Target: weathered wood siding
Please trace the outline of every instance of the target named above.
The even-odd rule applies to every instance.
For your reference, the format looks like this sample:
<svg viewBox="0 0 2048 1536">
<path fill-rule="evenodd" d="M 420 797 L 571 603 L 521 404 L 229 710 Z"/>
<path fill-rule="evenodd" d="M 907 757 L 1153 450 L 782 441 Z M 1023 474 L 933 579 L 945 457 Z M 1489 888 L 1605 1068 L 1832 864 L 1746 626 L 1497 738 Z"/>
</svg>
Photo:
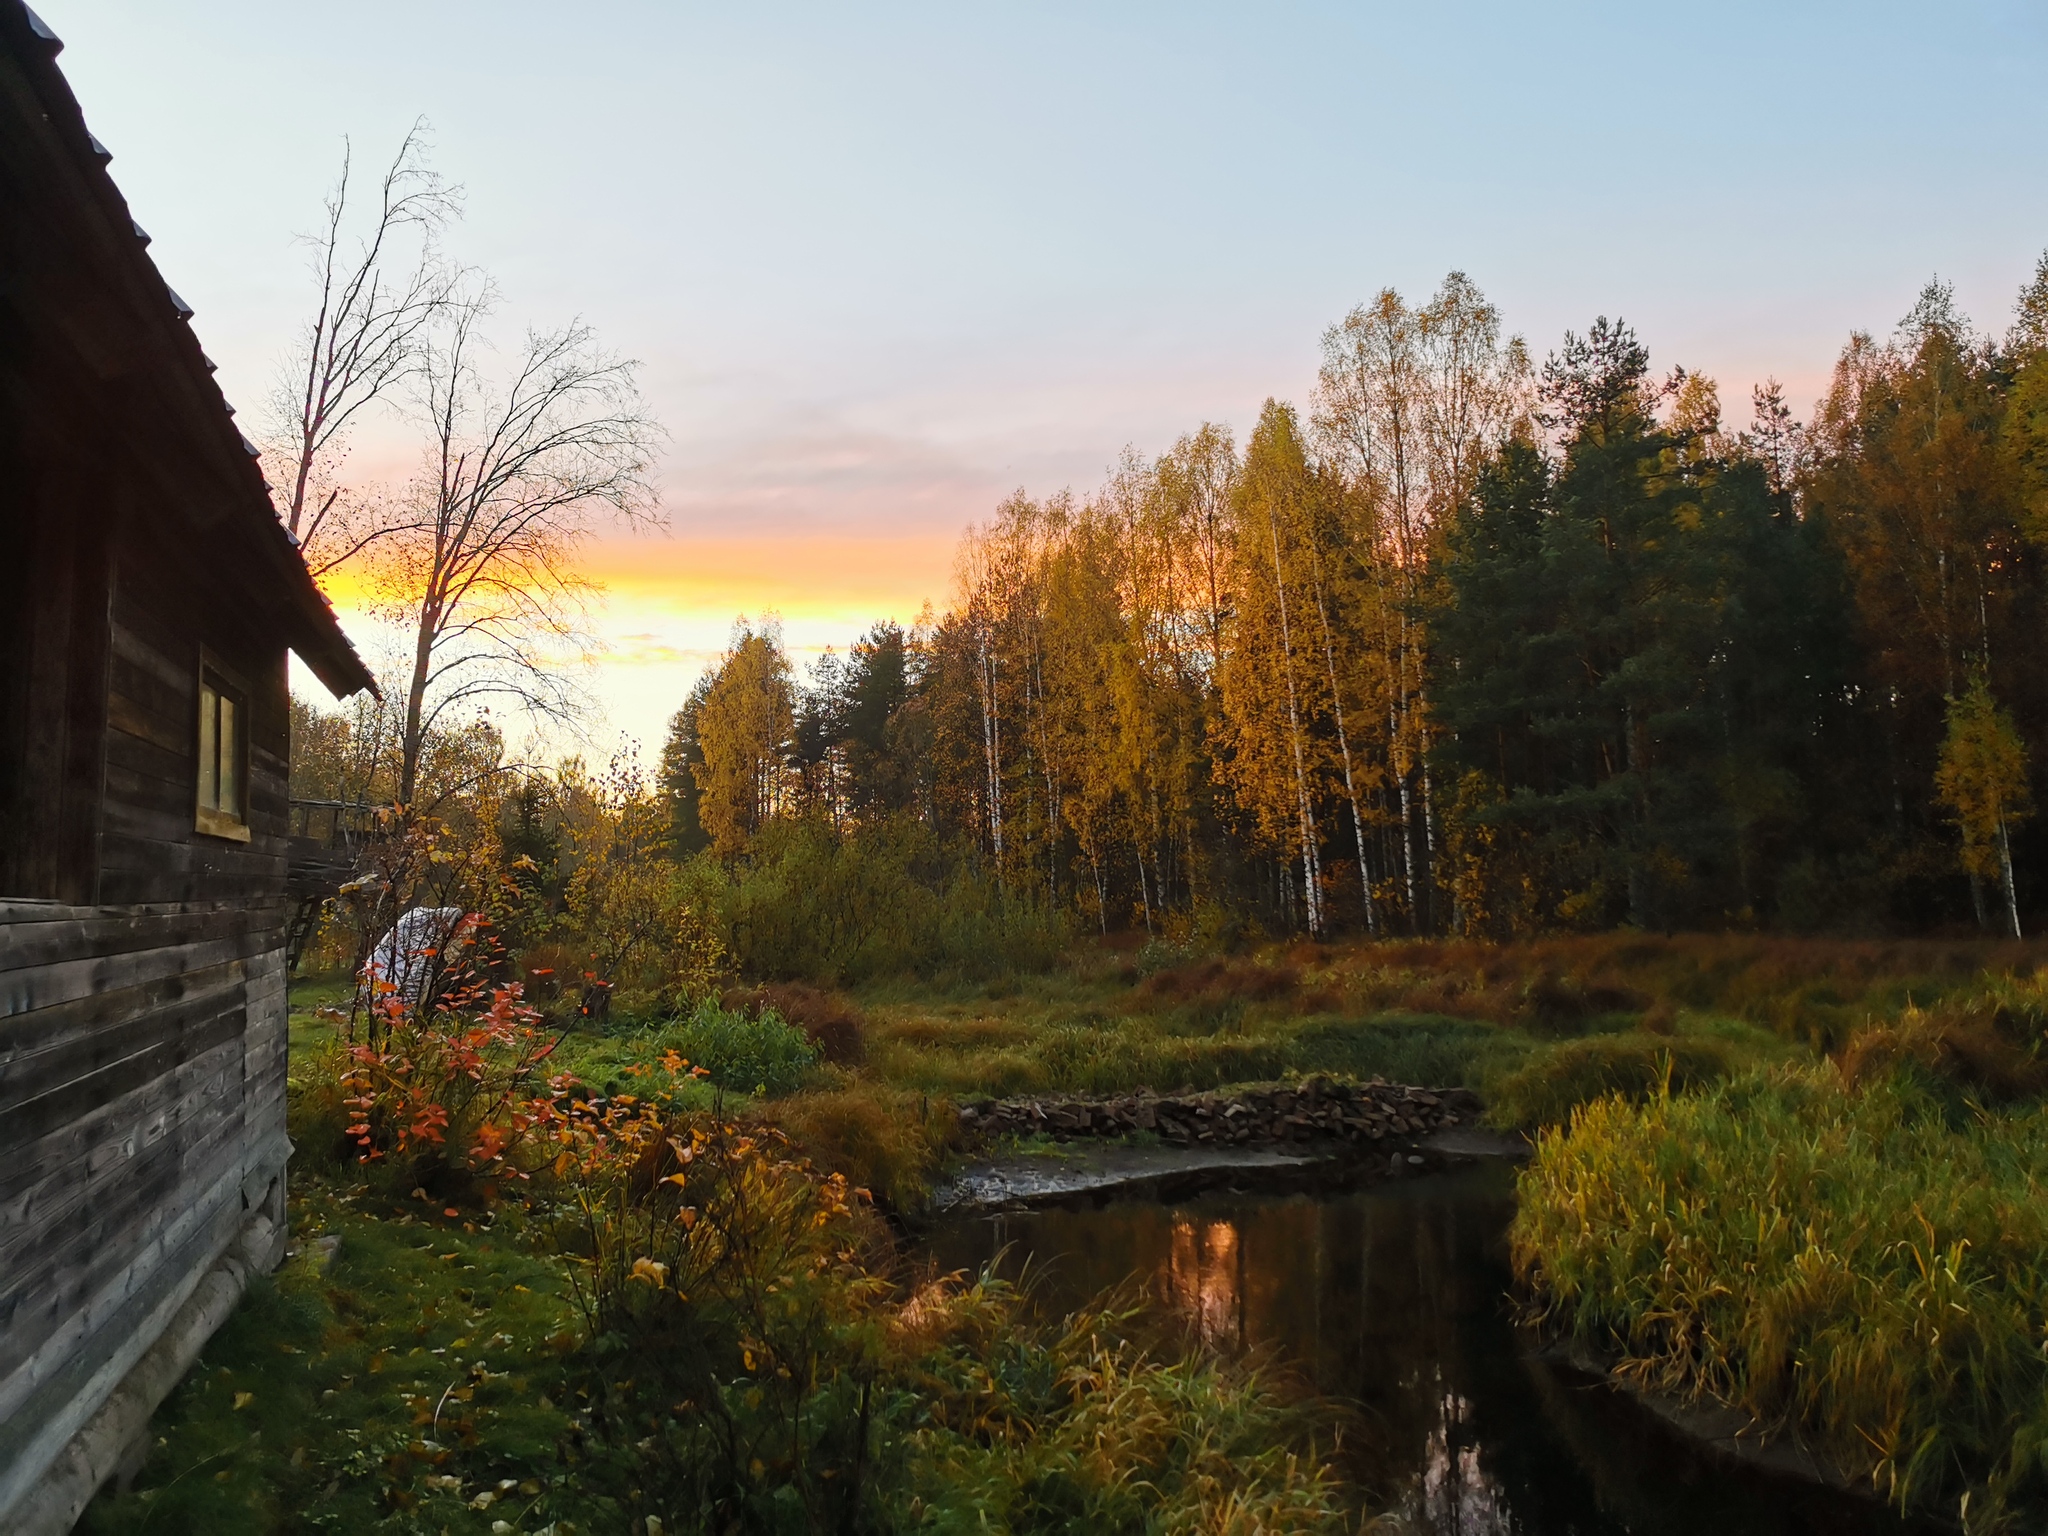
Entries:
<svg viewBox="0 0 2048 1536">
<path fill-rule="evenodd" d="M 161 580 L 162 565 L 145 548 L 129 547 L 119 560 L 110 609 L 110 639 L 97 896 L 102 903 L 232 900 L 262 908 L 282 901 L 288 861 L 289 698 L 283 649 L 237 632 L 228 609 L 204 600 L 202 584 Z M 195 828 L 199 672 L 202 645 L 239 675 L 249 688 L 247 818 L 252 838 L 246 844 L 200 834 Z"/>
<path fill-rule="evenodd" d="M 105 1474 L 106 1439 L 128 1445 L 186 1354 L 222 1314 L 219 1280 L 261 1268 L 283 1218 L 288 704 L 286 650 L 293 647 L 338 694 L 370 683 L 275 514 L 261 474 L 189 326 L 190 311 L 166 286 L 55 61 L 59 43 L 18 0 L 0 0 L 0 1012 L 0 1533 L 61 1531 Z M 198 694 L 203 656 L 245 690 L 247 841 L 198 831 Z M 137 1378 L 152 1385 L 117 1392 L 132 1365 L 164 1341 Z"/>
<path fill-rule="evenodd" d="M 114 551 L 100 603 L 105 707 L 98 768 L 89 865 L 67 882 L 97 897 L 93 905 L 0 897 L 0 1431 L 0 1510 L 5 1510 L 82 1426 L 256 1213 L 281 1223 L 285 1165 L 286 1003 L 285 990 L 288 704 L 282 648 L 239 631 L 233 610 L 204 600 L 205 577 L 134 531 Z M 198 688 L 202 647 L 248 684 L 248 843 L 208 836 L 196 829 Z"/>
<path fill-rule="evenodd" d="M 115 908 L 0 901 L 0 1232 L 0 1509 L 57 1453 L 148 1345 L 253 1213 L 280 1217 L 285 1159 L 285 1002 L 281 905 L 259 915 L 238 903 L 171 903 Z"/>
</svg>

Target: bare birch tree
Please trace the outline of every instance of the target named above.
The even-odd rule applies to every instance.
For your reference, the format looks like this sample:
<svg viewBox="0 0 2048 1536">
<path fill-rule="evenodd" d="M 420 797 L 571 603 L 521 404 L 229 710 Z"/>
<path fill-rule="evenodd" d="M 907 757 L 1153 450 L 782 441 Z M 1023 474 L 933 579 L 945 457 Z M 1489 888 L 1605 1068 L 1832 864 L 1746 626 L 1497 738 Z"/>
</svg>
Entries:
<svg viewBox="0 0 2048 1536">
<path fill-rule="evenodd" d="M 544 718 L 567 720 L 577 701 L 561 661 L 583 643 L 582 622 L 594 587 L 574 568 L 573 553 L 604 523 L 646 524 L 658 518 L 657 500 L 646 479 L 659 431 L 639 401 L 633 363 L 604 353 L 586 324 L 528 334 L 511 366 L 494 379 L 481 326 L 492 301 L 481 289 L 443 304 L 440 325 L 420 364 L 420 394 L 431 435 L 426 464 L 409 491 L 406 514 L 392 523 L 377 549 L 376 570 L 384 614 L 410 631 L 411 652 L 400 744 L 399 799 L 409 805 L 416 790 L 422 744 L 442 717 L 501 701 Z"/>
<path fill-rule="evenodd" d="M 1452 272 L 1427 304 L 1416 310 L 1389 288 L 1327 332 L 1314 418 L 1326 455 L 1359 494 L 1355 503 L 1370 519 L 1352 535 L 1386 588 L 1391 624 L 1382 627 L 1387 653 L 1377 668 L 1384 676 L 1389 778 L 1397 806 L 1401 880 L 1412 925 L 1429 927 L 1436 839 L 1428 758 L 1429 737 L 1425 639 L 1413 617 L 1435 556 L 1439 529 L 1472 485 L 1487 454 L 1528 421 L 1528 360 L 1520 338 L 1501 339 L 1499 315 L 1465 274 Z"/>
<path fill-rule="evenodd" d="M 439 251 L 438 233 L 460 211 L 461 189 L 448 186 L 427 164 L 424 121 L 410 129 L 378 184 L 367 228 L 359 233 L 351 189 L 352 150 L 345 144 L 341 174 L 324 204 L 324 223 L 309 237 L 318 296 L 312 319 L 285 365 L 273 400 L 275 449 L 285 466 L 282 515 L 316 577 L 359 553 L 390 531 L 388 522 L 350 501 L 334 473 L 347 428 L 417 373 L 430 329 L 453 298 L 460 273 Z"/>
</svg>

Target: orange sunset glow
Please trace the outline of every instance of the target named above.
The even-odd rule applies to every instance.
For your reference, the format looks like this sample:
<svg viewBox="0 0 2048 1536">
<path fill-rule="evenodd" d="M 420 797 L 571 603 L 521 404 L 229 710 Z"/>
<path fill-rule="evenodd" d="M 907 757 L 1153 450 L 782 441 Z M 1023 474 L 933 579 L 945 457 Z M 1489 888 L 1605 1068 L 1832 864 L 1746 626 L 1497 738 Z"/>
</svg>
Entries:
<svg viewBox="0 0 2048 1536">
<path fill-rule="evenodd" d="M 599 588 L 589 619 L 598 646 L 585 657 L 584 683 L 598 710 L 574 748 L 605 754 L 631 744 L 646 758 L 657 753 L 668 722 L 701 672 L 716 661 L 738 616 L 778 618 L 793 659 L 801 666 L 831 648 L 841 650 L 879 620 L 912 623 L 927 603 L 942 610 L 952 590 L 954 534 L 705 536 L 683 531 L 600 537 L 581 550 L 576 568 Z M 371 594 L 362 571 L 344 567 L 324 583 L 339 615 L 373 649 L 382 628 L 371 614 Z"/>
<path fill-rule="evenodd" d="M 813 621 L 860 625 L 891 615 L 908 622 L 925 602 L 943 603 L 950 585 L 953 535 L 875 536 L 829 535 L 750 537 L 677 534 L 610 538 L 591 543 L 578 563 L 607 592 L 611 608 L 699 623 L 710 617 L 775 610 L 790 624 Z"/>
</svg>

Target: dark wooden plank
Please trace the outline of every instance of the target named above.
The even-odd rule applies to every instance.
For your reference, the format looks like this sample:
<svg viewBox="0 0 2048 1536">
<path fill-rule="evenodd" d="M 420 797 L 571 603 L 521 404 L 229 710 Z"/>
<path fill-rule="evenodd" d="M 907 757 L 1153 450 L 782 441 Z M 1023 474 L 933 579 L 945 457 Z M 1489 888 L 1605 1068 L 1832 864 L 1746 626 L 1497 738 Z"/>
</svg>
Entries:
<svg viewBox="0 0 2048 1536">
<path fill-rule="evenodd" d="M 164 978 L 62 1007 L 19 1016 L 24 1028 L 8 1031 L 0 1048 L 0 1141 L 6 1137 L 5 1118 L 16 1107 L 68 1083 L 77 1082 L 165 1043 L 222 1008 L 245 1006 L 246 966 L 234 962 L 203 971 Z"/>
<path fill-rule="evenodd" d="M 168 874 L 225 874 L 258 883 L 271 872 L 281 872 L 290 852 L 286 837 L 259 836 L 246 843 L 197 835 L 190 843 L 120 834 L 107 836 L 104 863 L 107 869 L 132 869 L 142 873 L 158 867 Z M 278 899 L 278 892 L 264 890 L 260 883 L 230 887 L 210 900 L 254 902 Z M 172 897 L 165 900 L 189 901 L 193 898 Z M 109 905 L 129 905 L 112 901 Z"/>
<path fill-rule="evenodd" d="M 91 1333 L 93 1320 L 87 1309 L 139 1262 L 148 1268 L 152 1247 L 175 1246 L 178 1228 L 205 1224 L 209 1204 L 240 1208 L 239 1124 L 227 1118 L 207 1122 L 206 1135 L 189 1142 L 162 1145 L 95 1191 L 99 1201 L 81 1200 L 66 1210 L 60 1224 L 47 1229 L 48 1242 L 39 1246 L 36 1263 L 0 1285 L 0 1375 L 6 1375 L 68 1331 L 78 1335 Z"/>
<path fill-rule="evenodd" d="M 0 1164 L 0 1222 L 25 1230 L 43 1217 L 38 1214 L 40 1201 L 63 1197 L 76 1181 L 111 1160 L 134 1155 L 136 1150 L 168 1135 L 211 1100 L 197 1086 L 223 1067 L 211 1058 L 198 1058 L 54 1131 Z M 238 1052 L 222 1059 L 240 1061 Z"/>
<path fill-rule="evenodd" d="M 106 743 L 108 760 L 141 775 L 147 775 L 166 782 L 185 785 L 189 792 L 196 784 L 196 766 L 190 745 L 181 745 L 174 749 L 160 747 L 139 737 L 116 733 Z"/>
<path fill-rule="evenodd" d="M 33 1340 L 19 1341 L 8 1319 L 32 1316 L 60 1322 L 81 1291 L 89 1295 L 155 1239 L 199 1190 L 213 1185 L 243 1162 L 247 1131 L 228 1073 L 212 1078 L 203 1111 L 186 1116 L 173 1133 L 137 1146 L 133 1155 L 98 1171 L 96 1177 L 54 1189 L 35 1208 L 39 1217 L 33 1239 L 0 1261 L 0 1363 L 15 1349 L 33 1350 Z"/>
<path fill-rule="evenodd" d="M 4 942 L 6 929 L 13 925 L 82 919 L 103 916 L 133 916 L 215 909 L 237 903 L 184 903 L 80 904 L 16 896 L 0 897 L 0 942 Z"/>
<path fill-rule="evenodd" d="M 129 1198 L 123 1186 L 137 1167 L 155 1167 L 161 1156 L 183 1156 L 191 1147 L 206 1145 L 225 1128 L 231 1140 L 242 1136 L 241 1054 L 231 1041 L 175 1071 L 162 1088 L 153 1085 L 95 1116 L 98 1135 L 83 1144 L 67 1128 L 23 1154 L 37 1169 L 33 1177 L 14 1177 L 17 1187 L 3 1205 L 22 1230 L 38 1236 L 0 1255 L 0 1273 L 8 1286 L 39 1262 L 38 1251 L 48 1245 L 42 1237 L 72 1220 L 75 1208 L 84 1200 L 117 1201 Z"/>
<path fill-rule="evenodd" d="M 246 1027 L 239 973 L 234 987 L 210 993 L 176 1028 L 151 1032 L 133 1049 L 74 1079 L 51 1084 L 12 1105 L 0 1123 L 0 1157 L 9 1156 L 64 1125 L 124 1097 L 151 1080 L 201 1056 L 225 1042 L 235 1041 L 238 1049 Z"/>
<path fill-rule="evenodd" d="M 179 1243 L 168 1243 L 146 1264 L 138 1264 L 112 1303 L 68 1320 L 63 1335 L 49 1341 L 41 1369 L 25 1368 L 0 1380 L 0 1395 L 9 1409 L 0 1421 L 0 1466 L 18 1460 L 32 1439 L 60 1440 L 74 1432 L 96 1400 L 90 1395 L 94 1379 L 109 1364 L 134 1357 L 153 1321 L 160 1327 L 170 1306 L 182 1297 L 233 1240 L 243 1217 L 239 1202 L 222 1193 L 207 1209 L 199 1210 Z"/>
<path fill-rule="evenodd" d="M 167 911 L 124 911 L 112 914 L 100 909 L 68 909 L 85 915 L 9 929 L 0 927 L 0 973 L 64 961 L 180 946 L 198 941 L 233 938 L 241 934 L 269 930 L 281 920 L 280 907 L 252 908 L 222 905 L 178 908 Z M 165 961 L 167 971 L 180 962 L 173 957 Z"/>
<path fill-rule="evenodd" d="M 111 901 L 240 899 L 273 902 L 282 901 L 289 846 L 283 837 L 265 837 L 246 845 L 203 836 L 186 845 L 111 833 L 102 839 L 101 891 Z"/>
<path fill-rule="evenodd" d="M 168 808 L 153 807 L 110 795 L 106 803 L 103 823 L 107 839 L 136 839 L 174 844 L 197 835 L 194 808 L 189 804 Z"/>
<path fill-rule="evenodd" d="M 133 707 L 171 725 L 182 724 L 196 733 L 196 686 L 190 682 L 166 683 L 160 676 L 117 654 L 110 665 L 108 684 L 110 692 L 121 697 Z"/>
<path fill-rule="evenodd" d="M 0 1018 L 62 1004 L 99 993 L 137 985 L 179 970 L 200 970 L 239 958 L 240 939 L 233 936 L 201 940 L 181 946 L 67 960 L 0 974 Z"/>
<path fill-rule="evenodd" d="M 189 749 L 185 733 L 175 725 L 158 719 L 154 714 L 140 708 L 119 695 L 109 696 L 107 711 L 110 731 L 131 736 L 156 746 L 162 750 L 181 754 Z"/>
<path fill-rule="evenodd" d="M 193 782 L 189 778 L 174 780 L 137 772 L 123 763 L 110 760 L 106 767 L 106 791 L 108 803 L 179 817 L 187 824 L 194 823 L 196 795 Z"/>
<path fill-rule="evenodd" d="M 126 592 L 117 606 L 117 616 L 110 625 L 111 650 L 116 661 L 134 667 L 169 688 L 182 691 L 187 698 L 192 697 L 196 689 L 196 673 L 194 668 L 184 665 L 181 659 L 170 654 L 130 621 L 137 617 L 135 606 Z"/>
</svg>

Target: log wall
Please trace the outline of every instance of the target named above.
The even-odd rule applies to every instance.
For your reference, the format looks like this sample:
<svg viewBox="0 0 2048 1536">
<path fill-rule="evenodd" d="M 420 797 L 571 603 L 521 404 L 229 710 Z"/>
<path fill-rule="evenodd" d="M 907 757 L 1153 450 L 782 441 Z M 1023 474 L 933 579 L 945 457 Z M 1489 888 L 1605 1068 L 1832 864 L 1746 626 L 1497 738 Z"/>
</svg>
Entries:
<svg viewBox="0 0 2048 1536">
<path fill-rule="evenodd" d="M 257 911 L 233 902 L 165 903 L 115 908 L 0 900 L 0 1228 L 8 1239 L 0 1245 L 0 1511 L 9 1507 L 59 1453 L 256 1214 L 281 1220 L 285 1160 L 285 989 L 282 905 Z"/>
<path fill-rule="evenodd" d="M 147 1415 L 227 1304 L 220 1280 L 260 1269 L 283 1228 L 288 701 L 286 651 L 294 647 L 337 695 L 371 684 L 273 510 L 260 470 L 188 325 L 190 310 L 167 288 L 55 62 L 60 43 L 18 0 L 0 0 L 0 1118 L 0 1533 L 63 1532 L 93 1493 L 109 1434 L 145 1433 Z M 247 840 L 198 830 L 198 694 L 202 656 L 246 689 Z"/>
<path fill-rule="evenodd" d="M 218 577 L 147 522 L 132 518 L 55 550 L 68 558 L 48 586 L 64 586 L 70 644 L 30 652 L 41 694 L 64 703 L 22 740 L 44 747 L 17 782 L 26 806 L 16 828 L 46 819 L 57 834 L 15 839 L 0 890 L 0 1530 L 37 1495 L 42 1480 L 219 1262 L 253 1232 L 282 1234 L 285 1166 L 288 693 L 284 649 L 214 587 Z M 207 835 L 196 827 L 199 682 L 203 655 L 232 671 L 247 688 L 247 842 Z"/>
<path fill-rule="evenodd" d="M 109 611 L 109 658 L 96 892 L 101 903 L 232 901 L 263 906 L 282 902 L 289 855 L 288 794 L 289 697 L 283 648 L 263 645 L 237 629 L 215 604 L 194 598 L 194 587 L 152 578 L 162 567 L 143 546 L 123 549 Z M 247 844 L 209 836 L 195 831 L 198 687 L 202 646 L 231 667 L 248 686 Z"/>
</svg>

